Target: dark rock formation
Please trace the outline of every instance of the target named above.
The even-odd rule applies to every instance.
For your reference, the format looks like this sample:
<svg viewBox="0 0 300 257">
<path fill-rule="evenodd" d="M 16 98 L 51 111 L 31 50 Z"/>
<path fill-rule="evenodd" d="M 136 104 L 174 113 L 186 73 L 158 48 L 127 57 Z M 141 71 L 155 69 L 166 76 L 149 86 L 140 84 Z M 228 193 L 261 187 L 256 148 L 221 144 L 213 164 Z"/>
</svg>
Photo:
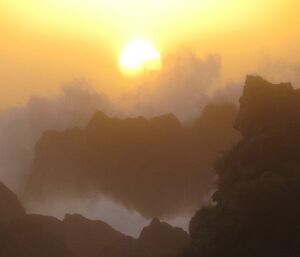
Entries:
<svg viewBox="0 0 300 257">
<path fill-rule="evenodd" d="M 241 105 L 235 125 L 243 135 L 244 139 L 216 163 L 216 168 L 218 175 L 218 189 L 213 197 L 215 205 L 210 207 L 202 208 L 192 219 L 190 225 L 190 231 L 192 238 L 192 244 L 182 256 L 229 257 L 261 257 L 270 256 L 275 257 L 300 256 L 300 127 L 300 98 L 299 91 L 293 89 L 289 83 L 276 85 L 271 84 L 259 77 L 248 76 L 241 101 Z"/>
<path fill-rule="evenodd" d="M 129 237 L 123 238 L 115 243 L 111 244 L 104 248 L 98 257 L 145 257 L 149 256 L 156 257 L 169 257 L 176 256 L 189 244 L 190 238 L 186 232 L 179 228 L 175 228 L 164 222 L 161 222 L 157 219 L 153 219 L 149 226 L 145 227 L 142 231 L 138 239 L 134 239 Z"/>
<path fill-rule="evenodd" d="M 161 222 L 157 219 L 153 219 L 150 225 L 144 228 L 141 233 L 138 239 L 138 243 L 142 248 L 146 249 L 150 256 L 162 257 L 175 256 L 179 253 L 189 244 L 190 238 L 186 232 L 180 228 L 175 228 L 165 222 Z"/>
<path fill-rule="evenodd" d="M 201 144 L 205 147 L 205 151 L 204 155 L 213 157 L 214 158 L 209 160 L 211 166 L 217 157 L 219 157 L 225 151 L 231 149 L 231 147 L 241 139 L 239 133 L 238 135 L 237 130 L 232 129 L 235 120 L 237 115 L 237 109 L 235 105 L 229 104 L 223 104 L 221 105 L 209 105 L 205 107 L 200 118 L 195 121 L 195 127 L 201 139 Z"/>
<path fill-rule="evenodd" d="M 67 246 L 62 227 L 61 221 L 58 220 L 52 217 L 49 217 L 37 215 L 24 215 L 23 217 L 13 220 L 8 227 L 9 232 L 16 239 L 19 244 L 26 246 L 27 249 L 29 249 L 32 256 L 55 257 L 74 257 L 73 253 Z"/>
<path fill-rule="evenodd" d="M 99 257 L 148 257 L 150 256 L 148 250 L 140 246 L 138 240 L 131 237 L 125 237 L 123 238 L 110 244 L 109 244 L 105 247 L 103 249 L 98 256 Z"/>
<path fill-rule="evenodd" d="M 32 194 L 41 198 L 51 192 L 63 194 L 80 195 L 96 190 L 115 199 L 131 209 L 135 209 L 146 217 L 162 217 L 185 211 L 191 211 L 200 206 L 201 200 L 213 188 L 214 175 L 211 171 L 211 164 L 218 155 L 239 140 L 239 135 L 232 126 L 236 113 L 236 109 L 233 105 L 210 106 L 205 109 L 202 117 L 191 127 L 183 127 L 174 115 L 168 114 L 148 120 L 142 117 L 122 119 L 109 117 L 98 111 L 85 129 L 73 129 L 62 132 L 46 132 L 36 145 L 36 153 L 28 183 L 28 191 Z"/>
<path fill-rule="evenodd" d="M 68 247 L 65 235 L 67 234 L 64 228 L 63 223 L 55 218 L 38 215 L 26 215 L 23 207 L 14 193 L 9 190 L 6 186 L 0 183 L 0 257 L 70 257 L 74 257 L 73 253 Z M 107 230 L 102 232 L 107 234 Z"/>
<path fill-rule="evenodd" d="M 16 195 L 3 184 L 0 181 L 0 223 L 5 223 L 3 224 L 9 223 L 11 219 L 24 215 L 25 213 L 24 209 L 17 197 Z"/>
<path fill-rule="evenodd" d="M 17 219 L 13 219 L 7 228 L 7 231 L 19 245 L 24 245 L 28 249 L 29 249 L 32 256 L 73 257 L 93 257 L 98 255 L 106 245 L 110 244 L 126 236 L 116 231 L 107 224 L 101 221 L 95 221 L 87 219 L 79 215 L 66 215 L 65 219 L 61 221 L 55 218 L 39 215 L 25 215 Z"/>
<path fill-rule="evenodd" d="M 122 234 L 116 231 L 111 227 L 107 224 L 101 221 L 97 221 L 91 220 L 85 218 L 80 215 L 66 215 L 63 221 L 63 228 L 67 242 L 69 248 L 74 252 L 74 256 L 83 257 L 96 257 L 102 250 L 105 246 L 110 244 L 126 237 Z"/>
<path fill-rule="evenodd" d="M 165 257 L 174 256 L 186 246 L 189 240 L 188 234 L 179 228 L 174 228 L 167 224 L 155 220 L 147 227 L 143 230 L 139 239 L 135 239 L 124 235 L 111 227 L 102 221 L 90 220 L 76 214 L 73 215 L 67 214 L 62 222 L 53 217 L 38 215 L 30 215 L 26 214 L 22 206 L 15 195 L 1 183 L 0 199 L 5 199 L 8 209 L 3 208 L 1 214 L 3 218 L 0 223 L 0 257 L 107 257 L 147 257 L 150 255 L 154 257 Z"/>
<path fill-rule="evenodd" d="M 275 128 L 280 129 L 299 127 L 300 122 L 299 118 L 300 112 L 300 105 L 299 101 L 300 97 L 300 90 L 294 90 L 290 83 L 272 84 L 266 81 L 260 77 L 248 76 L 246 82 L 243 95 L 240 99 L 240 108 L 238 117 L 235 123 L 235 126 L 245 137 L 258 134 Z"/>
<path fill-rule="evenodd" d="M 1 225 L 0 226 L 0 257 L 35 257 L 34 253 L 31 250 L 33 249 L 28 248 L 28 246 L 19 241 L 15 238 L 14 237 L 5 226 Z"/>
</svg>

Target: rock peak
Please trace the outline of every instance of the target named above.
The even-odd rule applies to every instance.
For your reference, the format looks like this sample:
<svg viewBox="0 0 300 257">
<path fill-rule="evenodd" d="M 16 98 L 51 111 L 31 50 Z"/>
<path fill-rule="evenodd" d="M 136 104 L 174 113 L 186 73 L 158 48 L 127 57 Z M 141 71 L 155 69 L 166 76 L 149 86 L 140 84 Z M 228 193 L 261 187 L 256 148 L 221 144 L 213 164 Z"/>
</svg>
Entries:
<svg viewBox="0 0 300 257">
<path fill-rule="evenodd" d="M 11 219 L 21 216 L 25 215 L 25 211 L 21 203 L 18 199 L 16 195 L 2 183 L 0 181 L 0 211 L 1 209 L 0 218 L 0 223 L 6 223 L 10 222 Z"/>
<path fill-rule="evenodd" d="M 161 223 L 159 219 L 157 218 L 153 218 L 150 224 L 150 226 L 160 225 L 159 224 Z"/>
<path fill-rule="evenodd" d="M 243 94 L 240 99 L 240 109 L 235 124 L 235 128 L 241 132 L 246 137 L 271 129 L 275 129 L 279 126 L 290 127 L 291 124 L 297 122 L 298 119 L 300 106 L 300 95 L 296 89 L 295 91 L 290 83 L 273 84 L 258 76 L 247 76 L 246 82 L 244 87 Z"/>
</svg>

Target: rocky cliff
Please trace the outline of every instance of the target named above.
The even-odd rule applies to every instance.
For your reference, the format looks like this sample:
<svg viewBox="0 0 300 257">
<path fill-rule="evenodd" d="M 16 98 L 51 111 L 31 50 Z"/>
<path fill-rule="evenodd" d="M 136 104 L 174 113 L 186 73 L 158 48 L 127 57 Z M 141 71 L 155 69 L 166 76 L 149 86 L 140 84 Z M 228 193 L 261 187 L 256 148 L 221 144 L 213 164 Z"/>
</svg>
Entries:
<svg viewBox="0 0 300 257">
<path fill-rule="evenodd" d="M 112 198 L 130 209 L 136 210 L 146 217 L 162 217 L 193 210 L 201 204 L 201 198 L 205 198 L 214 186 L 214 175 L 212 171 L 212 162 L 219 154 L 228 149 L 240 139 L 239 133 L 233 129 L 232 125 L 236 115 L 236 109 L 234 105 L 225 104 L 216 106 L 208 106 L 204 111 L 202 116 L 191 127 L 183 126 L 174 115 L 169 114 L 149 119 L 141 117 L 123 119 L 107 117 L 103 112 L 97 112 L 85 129 L 73 129 L 62 132 L 49 131 L 44 134 L 36 145 L 36 152 L 31 171 L 31 176 L 28 182 L 28 191 L 33 195 L 41 198 L 51 192 L 76 196 L 84 194 L 92 190 L 99 192 Z"/>
<path fill-rule="evenodd" d="M 12 218 L 15 218 L 21 216 L 25 214 L 25 211 L 23 207 L 15 194 L 10 190 L 2 183 L 0 181 L 0 223 L 5 223 L 3 224 L 9 223 Z"/>
<path fill-rule="evenodd" d="M 164 222 L 161 222 L 157 219 L 153 219 L 151 223 L 146 227 L 142 231 L 139 238 L 135 239 L 128 237 L 123 238 L 111 244 L 106 246 L 100 254 L 99 257 L 145 257 L 149 256 L 162 257 L 169 257 L 176 256 L 184 250 L 188 245 L 190 241 L 190 237 L 186 232 L 179 228 L 173 227 L 168 224 Z"/>
<path fill-rule="evenodd" d="M 182 250 L 188 243 L 189 239 L 189 235 L 181 229 L 172 227 L 166 223 L 162 223 L 157 220 L 153 221 L 149 226 L 145 228 L 141 234 L 140 238 L 136 239 L 127 236 L 115 230 L 107 224 L 99 220 L 90 220 L 78 214 L 67 214 L 62 221 L 55 218 L 47 216 L 26 214 L 21 204 L 13 192 L 12 192 L 1 183 L 0 198 L 0 205 L 3 207 L 0 212 L 1 219 L 0 226 L 0 257 L 95 257 L 124 256 L 140 257 L 147 256 L 161 257 L 165 257 L 174 256 Z"/>
<path fill-rule="evenodd" d="M 290 83 L 272 84 L 259 77 L 253 76 L 248 76 L 245 85 L 235 126 L 243 135 L 243 140 L 217 162 L 216 167 L 218 178 L 218 188 L 213 197 L 216 205 L 200 209 L 190 222 L 190 233 L 192 237 L 192 243 L 184 255 L 190 257 L 196 256 L 215 257 L 229 256 L 234 257 L 246 256 L 257 257 L 271 256 L 275 257 L 292 256 L 300 256 L 300 207 L 300 99 L 299 90 L 294 90 Z"/>
</svg>

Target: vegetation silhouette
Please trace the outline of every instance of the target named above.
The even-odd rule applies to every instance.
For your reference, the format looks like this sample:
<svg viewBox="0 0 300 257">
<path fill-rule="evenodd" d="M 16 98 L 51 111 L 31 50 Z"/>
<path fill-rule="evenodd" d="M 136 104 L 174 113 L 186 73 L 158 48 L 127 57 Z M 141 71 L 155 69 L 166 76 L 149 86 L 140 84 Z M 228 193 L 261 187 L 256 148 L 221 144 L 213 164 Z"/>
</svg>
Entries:
<svg viewBox="0 0 300 257">
<path fill-rule="evenodd" d="M 181 256 L 190 257 L 196 256 L 215 257 L 263 257 L 268 256 L 277 257 L 300 256 L 300 134 L 300 91 L 292 88 L 291 84 L 285 83 L 275 85 L 268 82 L 260 77 L 248 76 L 240 102 L 240 109 L 234 126 L 242 133 L 243 138 L 235 147 L 216 162 L 216 169 L 218 176 L 217 191 L 213 194 L 214 205 L 200 209 L 192 219 L 190 223 L 190 233 L 192 237 L 192 243 Z"/>
</svg>

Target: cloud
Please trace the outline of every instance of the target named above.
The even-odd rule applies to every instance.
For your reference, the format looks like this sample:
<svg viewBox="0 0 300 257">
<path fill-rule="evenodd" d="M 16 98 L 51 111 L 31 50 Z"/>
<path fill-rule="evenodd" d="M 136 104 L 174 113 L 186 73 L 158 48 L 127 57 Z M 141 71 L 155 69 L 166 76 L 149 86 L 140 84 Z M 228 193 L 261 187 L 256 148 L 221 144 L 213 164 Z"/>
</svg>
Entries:
<svg viewBox="0 0 300 257">
<path fill-rule="evenodd" d="M 203 59 L 199 58 L 190 50 L 184 49 L 176 53 L 176 55 L 171 55 L 165 58 L 162 70 L 157 73 L 150 74 L 146 74 L 144 78 L 135 85 L 136 89 L 133 93 L 127 94 L 122 100 L 129 112 L 135 115 L 141 115 L 149 117 L 160 115 L 166 113 L 173 113 L 182 121 L 189 121 L 198 118 L 204 106 L 209 102 L 211 90 L 219 80 L 221 69 L 221 60 L 219 56 L 215 55 L 211 55 Z"/>
<path fill-rule="evenodd" d="M 135 211 L 129 210 L 120 205 L 113 202 L 109 199 L 100 194 L 96 193 L 87 197 L 86 196 L 78 197 L 65 197 L 61 195 L 54 195 L 47 197 L 47 201 L 38 201 L 40 202 L 30 201 L 26 202 L 26 208 L 29 213 L 35 213 L 49 216 L 54 216 L 60 219 L 63 219 L 66 213 L 72 214 L 74 213 L 78 213 L 90 219 L 105 221 L 117 230 L 127 235 L 138 237 L 140 230 L 150 222 Z M 176 220 L 172 222 L 176 224 Z M 180 224 L 184 224 L 182 221 Z"/>
<path fill-rule="evenodd" d="M 204 59 L 199 58 L 192 52 L 188 50 L 183 50 L 166 58 L 163 68 L 160 72 L 147 74 L 135 82 L 134 90 L 113 101 L 104 94 L 95 91 L 87 80 L 75 81 L 67 85 L 62 86 L 60 94 L 54 97 L 48 97 L 32 96 L 26 105 L 11 108 L 2 112 L 0 116 L 0 179 L 23 198 L 22 191 L 23 186 L 30 172 L 30 166 L 34 158 L 34 146 L 44 132 L 50 130 L 61 131 L 75 127 L 83 128 L 98 109 L 111 116 L 128 117 L 140 115 L 147 117 L 151 117 L 167 113 L 174 113 L 182 122 L 192 121 L 198 118 L 205 105 L 212 99 L 211 90 L 218 83 L 221 70 L 221 59 L 217 56 L 209 56 Z M 115 197 L 116 204 L 102 197 L 92 200 L 90 195 L 85 194 L 79 200 L 85 203 L 81 206 L 74 197 L 61 197 L 54 200 L 50 198 L 42 202 L 26 202 L 25 206 L 30 211 L 61 216 L 64 212 L 78 212 L 90 217 L 94 211 L 101 218 L 118 228 L 126 230 L 125 222 L 131 223 L 133 231 L 129 232 L 134 235 L 143 222 L 144 218 L 137 218 L 136 224 L 131 218 L 132 212 L 120 206 L 121 199 Z M 99 212 L 91 209 L 93 205 L 99 206 Z M 125 206 L 134 209 L 129 202 L 125 201 Z M 116 215 L 109 214 L 110 210 L 117 213 Z M 227 98 L 231 98 L 230 93 Z M 106 206 L 116 206 L 110 208 Z M 69 202 L 70 204 L 63 204 Z"/>
<path fill-rule="evenodd" d="M 108 113 L 112 112 L 112 108 L 106 97 L 96 92 L 84 81 L 77 81 L 70 85 L 64 85 L 59 96 L 51 98 L 41 97 L 32 97 L 26 105 L 12 108 L 1 113 L 0 118 L 0 179 L 14 191 L 18 191 L 24 179 L 25 171 L 32 160 L 34 147 L 36 142 L 43 132 L 49 129 L 62 130 L 71 127 L 84 126 L 88 120 L 92 117 L 96 110 L 101 109 Z"/>
</svg>

